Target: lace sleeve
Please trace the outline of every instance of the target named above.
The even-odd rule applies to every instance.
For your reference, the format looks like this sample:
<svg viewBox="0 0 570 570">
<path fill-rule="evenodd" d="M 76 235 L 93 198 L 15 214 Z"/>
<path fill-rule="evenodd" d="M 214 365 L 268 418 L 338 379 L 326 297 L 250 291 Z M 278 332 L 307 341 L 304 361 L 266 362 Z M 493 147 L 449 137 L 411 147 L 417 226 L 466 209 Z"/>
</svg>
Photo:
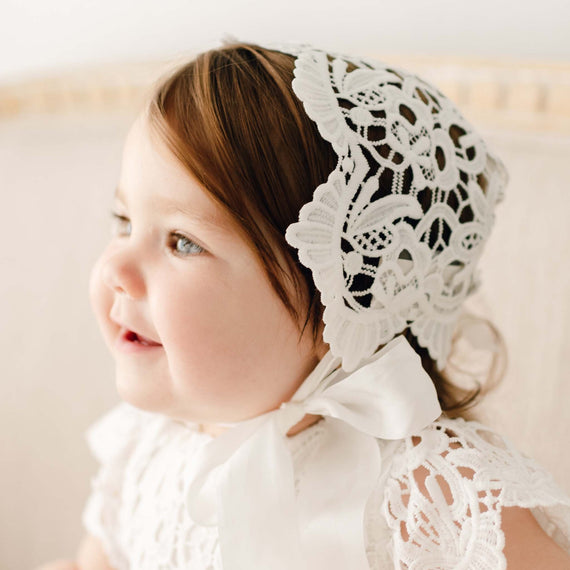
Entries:
<svg viewBox="0 0 570 570">
<path fill-rule="evenodd" d="M 109 562 L 117 570 L 129 568 L 121 550 L 118 528 L 118 512 L 122 490 L 123 472 L 131 452 L 138 439 L 144 413 L 127 404 L 120 404 L 94 423 L 87 431 L 86 437 L 90 450 L 100 464 L 99 470 L 91 483 L 91 492 L 83 513 L 83 524 L 87 532 L 101 541 Z"/>
<path fill-rule="evenodd" d="M 503 553 L 504 537 L 501 527 L 501 508 L 513 506 L 529 508 L 541 526 L 561 547 L 570 552 L 570 500 L 557 486 L 548 472 L 520 453 L 505 439 L 483 425 L 459 419 L 439 419 L 415 437 L 406 440 L 395 455 L 384 491 L 383 514 L 390 529 L 393 567 L 420 570 L 461 570 L 506 569 L 506 560 Z"/>
</svg>

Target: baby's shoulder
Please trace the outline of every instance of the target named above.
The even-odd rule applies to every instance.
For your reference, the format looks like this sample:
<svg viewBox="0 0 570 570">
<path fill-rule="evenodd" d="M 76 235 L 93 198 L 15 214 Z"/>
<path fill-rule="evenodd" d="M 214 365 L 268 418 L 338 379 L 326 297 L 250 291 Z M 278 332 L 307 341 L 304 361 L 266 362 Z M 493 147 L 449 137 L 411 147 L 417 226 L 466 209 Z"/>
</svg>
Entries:
<svg viewBox="0 0 570 570">
<path fill-rule="evenodd" d="M 570 501 L 546 470 L 533 460 L 523 454 L 507 439 L 492 429 L 477 422 L 442 417 L 416 434 L 397 442 L 387 458 L 382 486 L 378 490 L 376 512 L 392 536 L 393 557 L 406 567 L 416 560 L 431 560 L 435 565 L 425 567 L 455 568 L 452 561 L 466 568 L 505 568 L 503 552 L 504 536 L 501 527 L 501 510 L 513 506 L 533 509 L 536 518 L 551 535 L 558 533 L 562 542 L 570 541 Z"/>
</svg>

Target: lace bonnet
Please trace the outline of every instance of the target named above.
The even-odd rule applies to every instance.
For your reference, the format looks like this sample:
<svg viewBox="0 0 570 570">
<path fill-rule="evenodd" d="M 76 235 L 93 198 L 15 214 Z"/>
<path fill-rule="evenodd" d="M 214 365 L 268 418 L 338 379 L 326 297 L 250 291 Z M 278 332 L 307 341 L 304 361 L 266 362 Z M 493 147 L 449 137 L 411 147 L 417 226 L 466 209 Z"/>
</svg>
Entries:
<svg viewBox="0 0 570 570">
<path fill-rule="evenodd" d="M 292 88 L 321 134 L 332 146 L 339 160 L 326 182 L 316 188 L 312 201 L 302 207 L 298 221 L 287 228 L 286 241 L 297 249 L 301 263 L 310 269 L 324 305 L 324 338 L 334 355 L 342 358 L 343 369 L 350 371 L 409 326 L 419 342 L 442 369 L 450 351 L 452 336 L 463 301 L 478 287 L 476 265 L 493 224 L 495 206 L 502 198 L 508 175 L 503 165 L 448 98 L 430 84 L 408 72 L 374 61 L 327 53 L 312 48 L 287 46 L 278 50 L 296 56 Z"/>
</svg>

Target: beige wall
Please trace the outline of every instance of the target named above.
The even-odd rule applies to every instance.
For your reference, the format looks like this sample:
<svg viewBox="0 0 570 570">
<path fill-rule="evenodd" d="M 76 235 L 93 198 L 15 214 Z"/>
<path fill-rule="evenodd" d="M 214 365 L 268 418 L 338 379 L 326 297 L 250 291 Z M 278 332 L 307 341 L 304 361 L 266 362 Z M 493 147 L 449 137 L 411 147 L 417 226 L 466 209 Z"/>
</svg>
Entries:
<svg viewBox="0 0 570 570">
<path fill-rule="evenodd" d="M 116 402 L 111 364 L 90 313 L 87 295 L 89 270 L 107 236 L 108 212 L 119 166 L 121 144 L 133 112 L 76 115 L 24 115 L 0 121 L 0 315 L 1 367 L 0 432 L 2 436 L 0 475 L 0 568 L 25 569 L 54 557 L 71 556 L 81 535 L 80 514 L 95 467 L 83 440 L 84 430 L 97 416 Z M 497 226 L 483 261 L 483 288 L 477 301 L 493 318 L 506 337 L 511 359 L 508 378 L 483 407 L 488 421 L 510 435 L 520 448 L 536 457 L 553 472 L 558 480 L 570 493 L 570 459 L 568 455 L 570 384 L 570 227 L 567 216 L 570 211 L 570 137 L 496 130 L 487 132 L 488 139 L 510 168 L 511 180 L 505 203 L 499 208 Z"/>
<path fill-rule="evenodd" d="M 83 430 L 97 415 L 116 401 L 113 384 L 112 367 L 90 313 L 87 290 L 90 267 L 106 237 L 107 214 L 118 171 L 122 138 L 130 119 L 124 116 L 98 116 L 67 118 L 47 115 L 0 122 L 0 316 L 1 368 L 0 431 L 1 435 L 0 505 L 0 569 L 24 569 L 53 557 L 72 554 L 81 533 L 79 517 L 94 466 L 83 440 Z"/>
<path fill-rule="evenodd" d="M 507 375 L 501 386 L 488 397 L 482 408 L 483 417 L 512 438 L 520 448 L 548 466 L 559 482 L 570 492 L 570 460 L 568 456 L 570 427 L 570 137 L 545 136 L 495 131 L 487 136 L 505 162 L 511 174 L 504 202 L 498 207 L 496 225 L 481 262 L 483 285 L 473 304 L 496 323 L 506 340 L 509 356 Z"/>
</svg>

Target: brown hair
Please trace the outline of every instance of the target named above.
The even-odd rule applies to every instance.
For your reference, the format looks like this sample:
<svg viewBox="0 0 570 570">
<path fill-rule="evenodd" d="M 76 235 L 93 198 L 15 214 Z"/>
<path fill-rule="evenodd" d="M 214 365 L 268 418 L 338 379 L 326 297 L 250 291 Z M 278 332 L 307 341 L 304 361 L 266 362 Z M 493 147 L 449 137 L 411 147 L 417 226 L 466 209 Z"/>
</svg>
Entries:
<svg viewBox="0 0 570 570">
<path fill-rule="evenodd" d="M 294 57 L 250 44 L 236 44 L 203 53 L 178 69 L 160 83 L 150 101 L 148 112 L 150 124 L 181 163 L 231 216 L 246 239 L 257 253 L 278 296 L 300 325 L 301 335 L 309 326 L 315 342 L 321 335 L 323 306 L 309 270 L 298 262 L 296 252 L 284 239 L 285 229 L 297 219 L 302 205 L 310 201 L 315 188 L 325 181 L 339 160 L 330 144 L 319 135 L 316 125 L 310 120 L 292 89 Z M 421 357 L 424 367 L 433 379 L 443 409 L 451 415 L 463 415 L 481 393 L 481 385 L 474 390 L 459 387 L 452 383 L 446 372 L 439 371 L 425 348 L 421 347 L 408 329 L 403 333 Z"/>
</svg>

